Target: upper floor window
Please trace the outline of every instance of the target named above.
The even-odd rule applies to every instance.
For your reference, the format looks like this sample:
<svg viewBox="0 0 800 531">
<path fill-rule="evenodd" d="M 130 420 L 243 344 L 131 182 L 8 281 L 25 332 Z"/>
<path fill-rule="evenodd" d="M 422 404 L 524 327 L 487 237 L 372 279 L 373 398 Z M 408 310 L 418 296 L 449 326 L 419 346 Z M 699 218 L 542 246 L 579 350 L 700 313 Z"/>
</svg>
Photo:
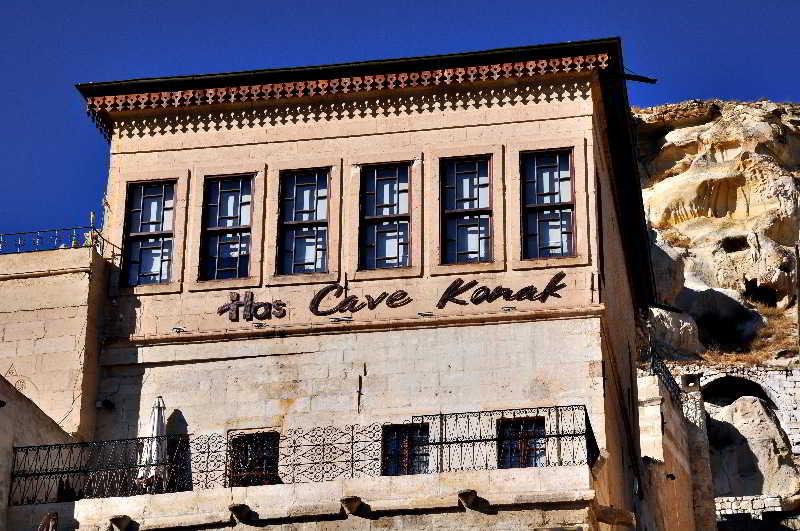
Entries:
<svg viewBox="0 0 800 531">
<path fill-rule="evenodd" d="M 521 155 L 522 200 L 522 259 L 528 259 L 570 256 L 574 255 L 574 199 L 571 167 L 569 150 L 553 152 L 525 153 Z"/>
<path fill-rule="evenodd" d="M 277 432 L 265 431 L 266 432 L 238 433 L 229 437 L 229 465 L 229 487 L 242 487 L 275 484 L 281 482 L 278 471 L 279 457 L 279 445 L 280 437 Z"/>
<path fill-rule="evenodd" d="M 129 183 L 127 191 L 125 229 L 123 242 L 125 262 L 124 267 L 125 281 L 128 286 L 169 282 L 173 248 L 174 196 L 175 181 L 162 181 L 164 182 Z"/>
<path fill-rule="evenodd" d="M 249 263 L 251 240 L 252 175 L 242 175 L 206 179 L 204 188 L 203 221 L 201 244 L 199 280 L 213 280 L 248 277 L 249 273 Z"/>
<path fill-rule="evenodd" d="M 502 419 L 498 422 L 498 468 L 504 469 L 511 468 L 521 468 L 541 466 L 546 466 L 546 440 L 545 419 L 541 417 L 530 417 L 526 418 Z"/>
<path fill-rule="evenodd" d="M 329 170 L 324 168 L 282 172 L 280 178 L 280 202 L 278 256 L 278 274 L 298 274 L 327 272 L 328 206 Z"/>
<path fill-rule="evenodd" d="M 409 253 L 410 246 L 409 183 L 409 166 L 408 163 L 364 166 L 361 171 L 360 230 L 359 268 L 366 270 L 388 268 L 408 267 L 410 263 Z"/>
<path fill-rule="evenodd" d="M 489 157 L 470 157 L 441 160 L 442 238 L 442 263 L 447 264 L 487 262 L 492 260 L 492 215 L 490 185 Z"/>
<path fill-rule="evenodd" d="M 428 472 L 429 456 L 429 425 L 425 423 L 418 423 L 414 424 L 407 424 L 387 425 L 383 426 L 382 439 L 382 475 L 389 476 L 420 474 Z"/>
</svg>

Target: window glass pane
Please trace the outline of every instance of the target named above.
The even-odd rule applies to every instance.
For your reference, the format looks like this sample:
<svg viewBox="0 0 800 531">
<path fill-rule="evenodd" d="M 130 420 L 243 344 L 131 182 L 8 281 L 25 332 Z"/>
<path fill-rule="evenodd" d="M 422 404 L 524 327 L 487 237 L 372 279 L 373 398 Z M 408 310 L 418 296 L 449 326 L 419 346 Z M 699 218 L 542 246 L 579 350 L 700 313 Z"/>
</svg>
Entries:
<svg viewBox="0 0 800 531">
<path fill-rule="evenodd" d="M 526 216 L 525 258 L 535 258 L 557 256 L 571 256 L 573 252 L 572 208 L 563 208 L 565 209 L 533 211 Z"/>
<path fill-rule="evenodd" d="M 151 232 L 160 230 L 161 214 L 161 203 L 162 199 L 160 195 L 156 197 L 146 197 L 143 199 L 142 210 L 142 221 L 145 226 L 144 232 Z"/>
<path fill-rule="evenodd" d="M 251 208 L 251 176 L 236 176 L 208 179 L 205 184 L 204 209 L 203 217 L 206 231 L 201 244 L 201 254 L 199 276 L 200 280 L 239 278 L 249 276 L 249 231 Z M 223 227 L 235 228 L 233 232 L 222 233 L 209 230 Z"/>
<path fill-rule="evenodd" d="M 163 223 L 160 230 L 167 231 L 173 231 L 173 214 L 174 210 L 170 209 L 168 210 L 164 210 L 163 215 Z"/>
<path fill-rule="evenodd" d="M 128 217 L 128 231 L 131 233 L 136 233 L 140 232 L 140 227 L 141 213 L 139 209 L 129 212 Z"/>
<path fill-rule="evenodd" d="M 141 261 L 139 267 L 140 271 L 140 275 L 158 275 L 159 279 L 161 274 L 161 251 L 160 246 L 156 248 L 143 248 L 140 253 L 140 259 Z"/>
<path fill-rule="evenodd" d="M 170 273 L 172 250 L 172 238 L 164 238 L 163 241 L 162 256 L 162 264 L 160 282 L 168 282 L 170 277 Z"/>
<path fill-rule="evenodd" d="M 152 232 L 171 232 L 173 227 L 174 211 L 174 182 L 155 182 L 153 183 L 129 183 L 126 204 L 126 233 L 123 243 L 125 250 L 125 263 L 123 267 L 126 283 L 131 286 L 147 283 L 169 282 L 172 240 L 170 236 L 154 238 L 143 238 L 138 234 Z"/>
<path fill-rule="evenodd" d="M 397 213 L 404 214 L 409 214 L 409 193 L 408 174 L 408 166 L 404 166 L 399 169 L 398 186 L 399 193 Z"/>
<path fill-rule="evenodd" d="M 486 261 L 491 260 L 491 223 L 488 215 L 473 216 L 467 215 L 448 217 L 446 224 L 445 257 L 446 263 L 460 263 Z"/>
<path fill-rule="evenodd" d="M 359 265 L 361 269 L 404 267 L 409 264 L 408 256 L 409 246 L 408 238 L 409 220 L 395 217 L 408 215 L 408 163 L 363 167 L 361 179 L 361 208 L 362 218 L 359 225 L 360 234 Z M 387 216 L 387 219 L 366 219 L 378 216 Z"/>
<path fill-rule="evenodd" d="M 234 226 L 238 220 L 238 192 L 221 192 L 219 209 L 220 225 L 225 227 Z"/>
<path fill-rule="evenodd" d="M 328 173 L 324 170 L 305 170 L 301 172 L 290 172 L 282 173 L 280 179 L 280 194 L 282 198 L 280 218 L 282 222 L 280 228 L 278 270 L 280 274 L 323 272 L 327 270 L 326 256 L 327 234 L 325 221 L 327 217 L 327 187 Z"/>
<path fill-rule="evenodd" d="M 429 424 L 406 424 L 404 425 L 389 425 L 383 427 L 382 442 L 382 475 L 390 476 L 420 474 L 429 472 Z"/>
<path fill-rule="evenodd" d="M 547 465 L 546 453 L 547 443 L 547 437 L 544 417 L 529 418 L 503 419 L 498 426 L 498 468 L 504 469 L 543 466 Z"/>
<path fill-rule="evenodd" d="M 522 161 L 523 180 L 525 181 L 524 194 L 525 204 L 542 204 L 572 201 L 572 187 L 570 167 L 570 152 L 551 153 L 524 154 Z"/>
</svg>

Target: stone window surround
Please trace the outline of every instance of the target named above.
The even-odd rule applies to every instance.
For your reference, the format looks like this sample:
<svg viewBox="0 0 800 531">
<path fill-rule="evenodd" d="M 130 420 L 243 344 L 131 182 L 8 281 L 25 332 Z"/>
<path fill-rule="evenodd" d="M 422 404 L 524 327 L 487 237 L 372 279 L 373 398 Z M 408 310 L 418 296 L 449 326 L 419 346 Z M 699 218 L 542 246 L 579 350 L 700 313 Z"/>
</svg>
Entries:
<svg viewBox="0 0 800 531">
<path fill-rule="evenodd" d="M 189 171 L 170 170 L 163 172 L 157 171 L 135 172 L 126 172 L 123 179 L 119 180 L 117 184 L 119 192 L 115 195 L 121 199 L 116 206 L 118 210 L 114 217 L 117 221 L 116 244 L 122 249 L 125 237 L 124 232 L 128 184 L 133 183 L 174 181 L 173 240 L 172 257 L 169 282 L 164 283 L 127 286 L 122 282 L 122 276 L 119 272 L 110 284 L 111 295 L 140 295 L 181 293 L 183 285 L 183 275 L 184 253 L 186 234 L 186 215 L 189 185 Z"/>
<path fill-rule="evenodd" d="M 513 198 L 507 199 L 508 219 L 508 229 L 509 265 L 512 270 L 525 270 L 558 267 L 589 265 L 589 252 L 590 220 L 588 208 L 588 178 L 593 172 L 589 166 L 590 161 L 587 155 L 587 139 L 582 137 L 575 137 L 509 144 L 505 145 L 506 162 L 507 197 Z M 521 187 L 521 155 L 525 153 L 548 152 L 551 151 L 570 151 L 572 155 L 571 168 L 575 202 L 573 218 L 574 256 L 522 259 L 522 211 L 520 201 Z"/>
<path fill-rule="evenodd" d="M 504 146 L 500 144 L 463 146 L 426 151 L 425 160 L 430 161 L 430 183 L 426 194 L 431 206 L 426 209 L 426 227 L 427 253 L 431 276 L 442 275 L 503 271 L 505 267 L 505 250 L 504 246 L 505 224 L 505 211 L 503 162 Z M 491 232 L 492 250 L 492 260 L 487 262 L 478 262 L 454 264 L 444 264 L 442 255 L 441 176 L 440 159 L 461 157 L 482 156 L 489 156 L 490 196 L 490 203 L 492 210 Z"/>
<path fill-rule="evenodd" d="M 359 268 L 359 238 L 358 231 L 353 231 L 343 235 L 343 258 L 353 276 L 347 279 L 354 281 L 417 277 L 422 275 L 422 255 L 423 239 L 422 235 L 423 217 L 423 155 L 421 151 L 408 150 L 388 153 L 370 153 L 344 160 L 344 167 L 351 170 L 345 174 L 345 188 L 347 196 L 343 208 L 343 225 L 356 228 L 360 222 L 360 202 L 361 168 L 365 165 L 410 162 L 409 183 L 410 245 L 410 263 L 409 267 L 366 270 Z"/>
<path fill-rule="evenodd" d="M 278 159 L 270 162 L 267 172 L 266 199 L 266 241 L 260 245 L 270 248 L 272 252 L 267 253 L 264 260 L 264 277 L 269 286 L 312 284 L 323 284 L 339 281 L 340 237 L 342 198 L 342 170 L 343 160 L 338 156 L 331 156 Z M 327 272 L 289 275 L 278 274 L 278 251 L 280 200 L 280 174 L 286 171 L 308 169 L 329 167 L 328 211 Z"/>
<path fill-rule="evenodd" d="M 252 287 L 257 287 L 262 284 L 263 240 L 264 177 L 267 169 L 265 165 L 254 162 L 219 165 L 195 165 L 192 169 L 192 176 L 189 194 L 188 227 L 188 234 L 197 236 L 185 241 L 186 251 L 187 277 L 185 282 L 188 291 L 196 291 Z M 198 280 L 199 274 L 203 202 L 206 179 L 243 174 L 252 174 L 251 191 L 252 196 L 250 262 L 249 277 L 218 280 Z"/>
<path fill-rule="evenodd" d="M 356 281 L 417 277 L 424 275 L 423 260 L 429 260 L 428 272 L 432 276 L 512 270 L 525 270 L 588 265 L 590 261 L 589 248 L 589 177 L 593 172 L 587 152 L 587 138 L 582 136 L 548 139 L 533 139 L 525 142 L 375 153 L 342 158 L 334 156 L 273 159 L 268 162 L 229 163 L 222 165 L 197 165 L 184 174 L 174 171 L 125 172 L 118 183 L 125 191 L 129 182 L 175 180 L 175 217 L 173 258 L 170 283 L 127 287 L 111 285 L 124 295 L 180 293 L 185 281 L 188 292 L 266 286 L 323 284 L 340 281 L 340 261 L 351 275 L 347 280 Z M 521 259 L 521 205 L 515 200 L 520 194 L 520 155 L 524 153 L 567 149 L 572 152 L 572 168 L 575 193 L 575 256 Z M 493 201 L 493 261 L 462 264 L 441 264 L 439 160 L 446 158 L 487 154 L 490 158 L 491 190 Z M 397 269 L 358 270 L 358 231 L 341 232 L 341 226 L 358 226 L 361 165 L 410 161 L 411 266 Z M 330 167 L 328 254 L 328 273 L 276 275 L 279 197 L 279 176 L 282 171 L 321 167 Z M 198 274 L 203 185 L 206 178 L 245 173 L 253 173 L 253 202 L 250 276 L 246 278 L 198 281 Z M 188 279 L 183 278 L 184 265 L 190 273 Z M 186 234 L 199 235 L 187 241 Z M 426 251 L 422 249 L 425 239 L 428 243 Z"/>
</svg>

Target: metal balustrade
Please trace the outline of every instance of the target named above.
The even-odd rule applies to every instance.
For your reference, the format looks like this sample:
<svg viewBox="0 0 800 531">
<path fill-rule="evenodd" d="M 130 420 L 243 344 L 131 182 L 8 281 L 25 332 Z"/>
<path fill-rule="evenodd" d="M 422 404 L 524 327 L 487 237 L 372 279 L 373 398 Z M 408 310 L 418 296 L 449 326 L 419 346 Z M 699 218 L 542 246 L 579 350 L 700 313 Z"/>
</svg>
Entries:
<svg viewBox="0 0 800 531">
<path fill-rule="evenodd" d="M 0 233 L 0 255 L 67 249 L 74 249 L 88 247 L 94 247 L 98 253 L 116 263 L 120 255 L 120 249 L 106 240 L 93 225 L 75 227 L 39 230 L 35 231 L 8 233 Z"/>
<path fill-rule="evenodd" d="M 154 494 L 224 487 L 319 482 L 351 478 L 506 468 L 549 467 L 594 464 L 598 451 L 585 406 L 577 405 L 414 416 L 406 423 L 334 426 L 289 429 L 282 433 L 266 430 L 238 430 L 224 434 L 182 435 L 14 448 L 10 505 L 19 505 L 73 501 L 81 499 Z M 156 461 L 146 459 L 145 455 L 159 455 Z"/>
</svg>

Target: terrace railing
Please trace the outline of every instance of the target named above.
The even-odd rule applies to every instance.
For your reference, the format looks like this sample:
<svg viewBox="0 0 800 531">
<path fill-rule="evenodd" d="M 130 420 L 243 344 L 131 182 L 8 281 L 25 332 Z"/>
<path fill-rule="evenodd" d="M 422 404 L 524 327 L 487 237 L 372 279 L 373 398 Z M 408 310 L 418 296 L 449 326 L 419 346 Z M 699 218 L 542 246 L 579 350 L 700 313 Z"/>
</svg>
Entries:
<svg viewBox="0 0 800 531">
<path fill-rule="evenodd" d="M 85 247 L 94 247 L 99 254 L 116 263 L 120 255 L 120 249 L 106 240 L 93 225 L 75 227 L 39 230 L 26 232 L 0 233 L 0 255 L 46 251 L 62 249 L 75 249 Z"/>
<path fill-rule="evenodd" d="M 505 468 L 546 467 L 593 464 L 599 454 L 585 406 L 579 405 L 416 416 L 402 424 L 383 424 L 332 426 L 290 429 L 281 434 L 266 430 L 247 430 L 199 435 L 184 435 L 14 448 L 10 505 L 21 505 L 144 494 L 153 494 L 225 487 L 317 482 L 351 478 Z M 158 456 L 155 461 L 146 456 Z"/>
</svg>

